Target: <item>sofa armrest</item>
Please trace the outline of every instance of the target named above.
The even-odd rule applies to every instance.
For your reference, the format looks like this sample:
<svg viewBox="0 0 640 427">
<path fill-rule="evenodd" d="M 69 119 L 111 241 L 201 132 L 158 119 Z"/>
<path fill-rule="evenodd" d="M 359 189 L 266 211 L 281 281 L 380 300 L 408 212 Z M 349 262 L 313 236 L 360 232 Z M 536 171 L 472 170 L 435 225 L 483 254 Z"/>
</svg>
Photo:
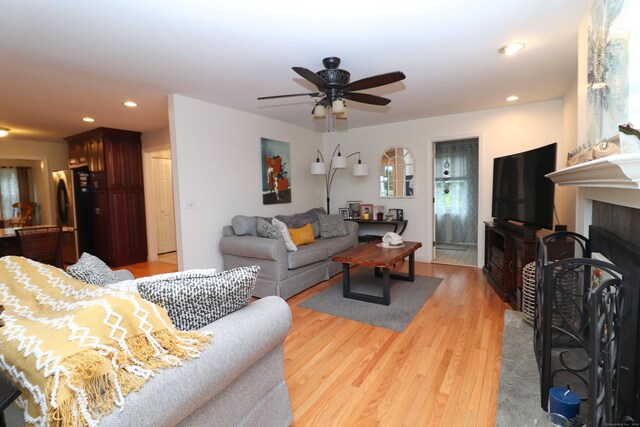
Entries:
<svg viewBox="0 0 640 427">
<path fill-rule="evenodd" d="M 359 225 L 357 222 L 353 221 L 345 221 L 345 223 L 347 227 L 348 234 L 351 236 L 358 236 L 359 234 Z"/>
<path fill-rule="evenodd" d="M 132 392 L 126 397 L 123 411 L 116 410 L 100 421 L 100 426 L 116 427 L 152 425 L 165 427 L 174 426 L 212 399 L 240 375 L 275 348 L 283 343 L 291 326 L 291 314 L 288 304 L 279 297 L 271 296 L 258 300 L 239 310 L 221 318 L 201 329 L 213 332 L 213 342 L 202 353 L 199 358 L 183 362 L 182 366 L 163 370 L 150 379 L 138 392 Z"/>
<path fill-rule="evenodd" d="M 284 241 L 260 237 L 250 236 L 223 236 L 219 244 L 220 249 L 223 254 L 239 256 L 239 257 L 261 259 L 287 262 L 287 250 Z"/>
<path fill-rule="evenodd" d="M 133 275 L 130 271 L 125 269 L 120 269 L 122 270 L 114 270 L 113 272 L 118 279 L 122 281 L 126 280 L 130 280 L 135 279 Z"/>
</svg>

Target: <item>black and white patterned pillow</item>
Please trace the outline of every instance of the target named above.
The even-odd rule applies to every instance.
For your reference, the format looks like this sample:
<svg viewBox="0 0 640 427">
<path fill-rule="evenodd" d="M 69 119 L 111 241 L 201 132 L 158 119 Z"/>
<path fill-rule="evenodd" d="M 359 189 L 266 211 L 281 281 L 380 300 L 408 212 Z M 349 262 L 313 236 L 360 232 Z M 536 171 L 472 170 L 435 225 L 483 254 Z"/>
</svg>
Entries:
<svg viewBox="0 0 640 427">
<path fill-rule="evenodd" d="M 257 220 L 257 236 L 262 237 L 279 240 L 283 240 L 283 237 L 278 227 L 269 222 L 264 219 L 259 217 Z"/>
<path fill-rule="evenodd" d="M 153 276 L 136 280 L 138 291 L 143 298 L 161 306 L 166 309 L 176 328 L 183 330 L 196 330 L 222 317 L 247 305 L 249 299 L 252 295 L 260 267 L 256 266 L 242 267 L 213 274 L 194 273 L 189 271 Z"/>
<path fill-rule="evenodd" d="M 86 283 L 102 286 L 109 284 L 116 283 L 120 281 L 116 274 L 100 259 L 88 253 L 84 252 L 76 264 L 70 265 L 67 268 L 66 272 L 73 277 Z"/>
<path fill-rule="evenodd" d="M 348 230 L 343 218 L 337 214 L 334 215 L 318 214 L 319 225 L 320 231 L 320 236 L 323 238 L 328 238 L 339 237 L 348 235 Z"/>
</svg>

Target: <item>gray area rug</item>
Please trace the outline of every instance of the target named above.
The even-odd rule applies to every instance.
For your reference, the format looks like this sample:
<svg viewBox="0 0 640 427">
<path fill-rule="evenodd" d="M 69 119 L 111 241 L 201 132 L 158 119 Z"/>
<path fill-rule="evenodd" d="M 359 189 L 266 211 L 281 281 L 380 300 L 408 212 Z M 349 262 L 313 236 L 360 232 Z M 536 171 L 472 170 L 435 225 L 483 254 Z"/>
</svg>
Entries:
<svg viewBox="0 0 640 427">
<path fill-rule="evenodd" d="M 411 321 L 415 315 L 441 283 L 442 279 L 432 277 L 415 275 L 415 282 L 409 282 L 390 279 L 391 304 L 388 306 L 345 298 L 342 295 L 342 280 L 323 291 L 298 304 L 298 306 L 325 313 L 393 330 L 401 333 Z M 382 296 L 382 278 L 374 277 L 373 269 L 363 269 L 351 274 L 351 291 L 378 296 Z"/>
<path fill-rule="evenodd" d="M 533 328 L 524 321 L 521 312 L 506 310 L 504 314 L 504 323 L 502 357 L 500 382 L 496 420 L 496 427 L 525 426 L 535 426 L 537 422 L 545 417 L 545 412 L 540 406 L 539 374 L 533 348 Z"/>
</svg>

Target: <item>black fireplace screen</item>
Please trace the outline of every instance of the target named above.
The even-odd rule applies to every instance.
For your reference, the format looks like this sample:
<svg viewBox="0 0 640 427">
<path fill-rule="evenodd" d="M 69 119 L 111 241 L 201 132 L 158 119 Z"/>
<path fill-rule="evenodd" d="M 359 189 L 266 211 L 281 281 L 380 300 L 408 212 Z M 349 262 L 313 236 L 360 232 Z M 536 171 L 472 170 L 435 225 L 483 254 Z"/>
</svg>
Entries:
<svg viewBox="0 0 640 427">
<path fill-rule="evenodd" d="M 540 373 L 541 406 L 546 410 L 549 387 L 559 386 L 570 388 L 581 397 L 580 419 L 590 426 L 601 426 L 633 419 L 634 396 L 636 392 L 635 367 L 635 357 L 637 337 L 637 279 L 620 267 L 610 263 L 590 258 L 591 252 L 589 240 L 575 233 L 563 232 L 550 235 L 538 241 L 536 267 L 536 291 L 537 301 L 534 328 L 534 347 Z"/>
</svg>

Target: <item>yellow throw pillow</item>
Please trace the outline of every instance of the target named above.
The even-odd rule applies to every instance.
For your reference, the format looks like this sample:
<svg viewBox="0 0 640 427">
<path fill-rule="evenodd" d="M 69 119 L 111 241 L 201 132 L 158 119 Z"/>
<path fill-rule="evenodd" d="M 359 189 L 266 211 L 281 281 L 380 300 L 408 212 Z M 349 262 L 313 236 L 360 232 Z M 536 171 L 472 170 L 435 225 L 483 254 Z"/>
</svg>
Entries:
<svg viewBox="0 0 640 427">
<path fill-rule="evenodd" d="M 300 228 L 293 229 L 289 228 L 289 232 L 294 243 L 298 246 L 308 244 L 315 242 L 314 235 L 312 227 L 310 223 L 309 223 L 304 226 Z"/>
</svg>

